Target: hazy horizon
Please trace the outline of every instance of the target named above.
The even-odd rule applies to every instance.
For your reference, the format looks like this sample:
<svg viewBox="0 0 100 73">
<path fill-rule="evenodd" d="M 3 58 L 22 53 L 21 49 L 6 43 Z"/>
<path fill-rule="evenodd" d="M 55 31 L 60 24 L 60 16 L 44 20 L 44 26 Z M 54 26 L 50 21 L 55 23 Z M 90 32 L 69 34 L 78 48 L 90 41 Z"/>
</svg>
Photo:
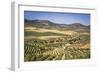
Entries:
<svg viewBox="0 0 100 73">
<path fill-rule="evenodd" d="M 78 13 L 71 13 L 57 12 L 49 12 L 35 11 L 24 11 L 24 19 L 31 20 L 47 20 L 55 23 L 64 24 L 69 24 L 76 23 L 80 23 L 84 25 L 90 25 L 90 14 Z"/>
</svg>

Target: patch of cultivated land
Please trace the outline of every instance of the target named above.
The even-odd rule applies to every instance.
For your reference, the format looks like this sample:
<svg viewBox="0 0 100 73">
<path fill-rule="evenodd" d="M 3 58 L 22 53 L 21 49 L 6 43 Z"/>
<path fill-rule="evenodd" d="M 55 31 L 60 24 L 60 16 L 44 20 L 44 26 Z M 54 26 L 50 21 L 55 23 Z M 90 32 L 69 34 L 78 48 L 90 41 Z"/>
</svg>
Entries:
<svg viewBox="0 0 100 73">
<path fill-rule="evenodd" d="M 62 34 L 67 35 L 71 35 L 77 33 L 73 31 L 67 31 L 69 30 L 65 31 L 56 30 L 55 28 L 55 30 L 53 29 L 49 30 L 51 29 L 38 28 L 34 27 L 25 27 L 25 31 L 28 32 L 26 31 L 31 32 L 37 32 L 44 33 L 49 32 Z"/>
<path fill-rule="evenodd" d="M 33 39 L 31 38 L 35 39 L 33 38 L 41 39 L 45 39 L 54 38 L 58 38 L 63 36 L 68 35 L 76 34 L 78 32 L 70 31 L 64 31 L 56 30 L 44 29 L 45 28 L 41 29 L 43 28 L 30 27 L 25 27 L 25 39 Z"/>
<path fill-rule="evenodd" d="M 45 40 L 53 38 L 59 38 L 63 36 L 29 36 L 24 38 L 25 39 L 38 39 Z"/>
<path fill-rule="evenodd" d="M 38 61 L 53 60 L 62 60 L 77 59 L 89 59 L 90 57 L 90 34 L 88 32 L 80 33 L 70 30 L 66 31 L 68 30 L 62 30 L 64 31 L 60 30 L 54 29 L 49 30 L 51 29 L 40 28 L 29 26 L 24 28 L 25 33 L 24 34 L 25 38 L 24 36 L 24 60 L 25 62 L 30 61 Z"/>
</svg>

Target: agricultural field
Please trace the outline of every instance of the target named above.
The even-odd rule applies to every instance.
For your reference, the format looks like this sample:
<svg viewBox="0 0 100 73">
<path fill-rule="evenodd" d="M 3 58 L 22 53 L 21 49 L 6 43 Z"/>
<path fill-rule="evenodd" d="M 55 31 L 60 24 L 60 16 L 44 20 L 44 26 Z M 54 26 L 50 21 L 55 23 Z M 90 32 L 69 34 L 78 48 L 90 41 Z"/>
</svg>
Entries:
<svg viewBox="0 0 100 73">
<path fill-rule="evenodd" d="M 70 26 L 66 25 L 60 26 L 60 23 L 59 25 L 57 24 L 53 24 L 53 22 L 51 26 L 51 24 L 48 20 L 48 23 L 47 21 L 43 22 L 42 20 L 42 22 L 38 21 L 40 23 L 33 23 L 29 22 L 25 23 L 24 28 L 24 60 L 25 62 L 34 61 L 40 61 L 57 60 L 65 60 L 82 59 L 89 59 L 91 57 L 90 52 L 90 28 L 86 26 L 82 26 L 81 24 L 78 24 L 75 26 L 76 25 L 72 26 L 73 25 Z M 75 28 L 78 26 L 79 29 Z"/>
</svg>

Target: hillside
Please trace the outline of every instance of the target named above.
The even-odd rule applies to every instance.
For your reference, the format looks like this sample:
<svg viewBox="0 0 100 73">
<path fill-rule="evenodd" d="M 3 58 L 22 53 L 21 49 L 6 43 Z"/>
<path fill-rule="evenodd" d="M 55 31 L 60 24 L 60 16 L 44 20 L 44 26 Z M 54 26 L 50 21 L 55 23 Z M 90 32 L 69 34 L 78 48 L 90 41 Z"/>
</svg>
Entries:
<svg viewBox="0 0 100 73">
<path fill-rule="evenodd" d="M 89 25 L 87 26 L 80 23 L 66 24 L 62 24 L 56 23 L 46 20 L 26 20 L 25 18 L 25 26 L 28 25 L 32 25 L 30 26 L 36 27 L 48 29 L 52 29 L 65 30 L 72 30 L 78 32 L 82 32 L 80 33 L 85 32 L 90 32 L 90 26 Z M 77 28 L 78 28 L 78 29 L 77 30 Z"/>
</svg>

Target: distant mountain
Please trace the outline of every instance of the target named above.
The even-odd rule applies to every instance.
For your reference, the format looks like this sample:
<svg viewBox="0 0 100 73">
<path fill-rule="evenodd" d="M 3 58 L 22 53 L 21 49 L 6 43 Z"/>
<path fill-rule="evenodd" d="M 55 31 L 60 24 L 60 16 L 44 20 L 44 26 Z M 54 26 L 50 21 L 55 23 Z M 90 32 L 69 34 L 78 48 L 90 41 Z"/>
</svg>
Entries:
<svg viewBox="0 0 100 73">
<path fill-rule="evenodd" d="M 25 25 L 31 25 L 35 27 L 49 28 L 52 29 L 50 28 L 61 29 L 62 28 L 68 30 L 76 30 L 80 29 L 84 31 L 84 30 L 88 30 L 89 32 L 90 26 L 91 25 L 87 26 L 80 23 L 66 24 L 61 24 L 52 22 L 48 20 L 29 20 L 25 19 L 25 21 L 24 19 Z"/>
<path fill-rule="evenodd" d="M 70 26 L 79 27 L 84 27 L 85 25 L 78 23 L 72 23 L 74 24 L 70 24 Z"/>
<path fill-rule="evenodd" d="M 55 26 L 56 24 L 50 21 L 46 20 L 26 20 L 25 18 L 25 22 L 26 24 L 37 25 L 44 25 L 51 26 Z"/>
<path fill-rule="evenodd" d="M 74 24 L 70 24 L 69 27 L 72 28 L 89 28 L 89 26 L 84 25 L 80 23 L 72 23 Z"/>
</svg>

